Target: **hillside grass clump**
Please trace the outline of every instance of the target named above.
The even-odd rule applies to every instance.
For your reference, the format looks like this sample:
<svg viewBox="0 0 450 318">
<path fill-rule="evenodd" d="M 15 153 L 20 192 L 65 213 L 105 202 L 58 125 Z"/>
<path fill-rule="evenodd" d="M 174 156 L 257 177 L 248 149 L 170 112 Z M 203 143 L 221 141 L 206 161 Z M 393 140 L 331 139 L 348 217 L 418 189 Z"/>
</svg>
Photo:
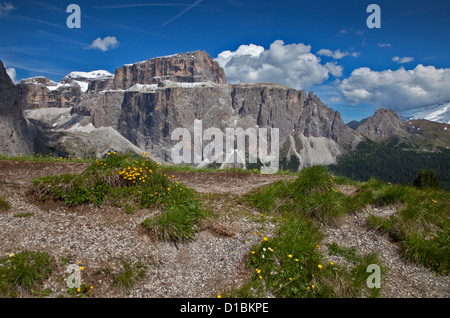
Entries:
<svg viewBox="0 0 450 318">
<path fill-rule="evenodd" d="M 301 216 L 309 217 L 326 224 L 334 224 L 342 217 L 359 208 L 358 202 L 350 198 L 338 190 L 338 184 L 326 167 L 322 166 L 314 166 L 301 171 L 296 179 L 288 181 L 279 181 L 267 187 L 265 187 L 246 196 L 250 203 L 264 212 L 270 214 L 275 214 L 289 211 Z M 341 181 L 348 183 L 348 179 L 340 178 Z"/>
<path fill-rule="evenodd" d="M 278 182 L 250 193 L 244 197 L 249 203 L 263 213 L 274 217 L 277 222 L 277 226 L 273 236 L 263 238 L 262 242 L 254 246 L 248 265 L 254 272 L 252 277 L 242 288 L 230 292 L 229 297 L 264 297 L 268 295 L 284 298 L 363 297 L 378 297 L 380 291 L 367 288 L 366 280 L 369 275 L 366 271 L 368 264 L 380 264 L 377 254 L 364 255 L 360 256 L 355 254 L 352 261 L 354 265 L 348 269 L 331 262 L 327 263 L 320 249 L 320 244 L 323 238 L 320 228 L 323 224 L 333 225 L 339 222 L 340 218 L 356 211 L 375 198 L 372 192 L 359 192 L 353 197 L 346 195 L 339 190 L 339 185 L 354 185 L 355 183 L 344 177 L 335 177 L 324 166 L 314 166 L 301 171 L 294 180 Z"/>
<path fill-rule="evenodd" d="M 372 215 L 368 217 L 368 227 L 381 233 L 389 236 L 395 241 L 400 242 L 402 249 L 402 254 L 406 259 L 423 265 L 432 270 L 445 275 L 449 273 L 450 238 L 450 228 L 449 224 L 450 208 L 450 192 L 432 188 L 426 188 L 420 189 L 413 187 L 398 185 L 388 185 L 376 194 L 375 203 L 384 206 L 390 204 L 398 204 L 399 206 L 396 213 L 388 217 L 381 217 Z"/>
<path fill-rule="evenodd" d="M 448 221 L 450 202 L 450 194 L 442 190 L 430 188 L 420 189 L 411 186 L 395 185 L 373 178 L 364 183 L 354 182 L 344 177 L 333 176 L 326 167 L 317 166 L 303 169 L 294 180 L 277 182 L 271 185 L 256 190 L 245 196 L 247 202 L 266 215 L 270 215 L 278 222 L 273 237 L 264 237 L 263 241 L 254 247 L 247 266 L 254 271 L 252 278 L 240 289 L 229 292 L 229 297 L 263 297 L 269 295 L 277 297 L 346 297 L 379 297 L 381 292 L 379 288 L 368 288 L 367 281 L 369 274 L 366 269 L 372 264 L 379 265 L 383 274 L 387 271 L 376 253 L 362 255 L 355 249 L 333 244 L 328 246 L 329 255 L 340 255 L 350 262 L 351 266 L 345 267 L 332 263 L 326 264 L 319 248 L 322 237 L 320 227 L 324 225 L 335 226 L 342 217 L 360 211 L 369 205 L 385 208 L 395 208 L 396 212 L 387 217 L 369 215 L 367 221 L 368 227 L 387 234 L 402 246 L 402 254 L 406 259 L 421 264 L 440 273 L 448 273 L 449 238 Z M 353 186 L 349 194 L 345 194 L 340 190 L 344 186 Z"/>
<path fill-rule="evenodd" d="M 172 175 L 163 170 L 160 164 L 149 159 L 144 156 L 111 153 L 104 158 L 93 163 L 81 174 L 65 174 L 38 178 L 33 181 L 34 194 L 37 200 L 43 201 L 48 200 L 62 201 L 66 206 L 77 206 L 91 204 L 98 207 L 104 204 L 110 204 L 114 206 L 123 208 L 127 214 L 131 214 L 136 208 L 153 208 L 162 212 L 156 216 L 145 220 L 142 225 L 155 233 L 158 238 L 169 240 L 180 240 L 192 238 L 196 231 L 195 226 L 198 221 L 206 215 L 201 206 L 194 191 L 184 186 Z"/>
<path fill-rule="evenodd" d="M 8 156 L 0 154 L 0 160 L 8 160 L 22 162 L 28 162 L 26 161 L 35 162 L 65 162 L 86 163 L 90 163 L 95 162 L 95 157 L 86 155 L 82 156 L 78 156 L 67 154 L 63 155 L 59 155 L 55 153 L 40 153 L 34 152 L 31 154 L 20 155 L 14 156 Z"/>
</svg>

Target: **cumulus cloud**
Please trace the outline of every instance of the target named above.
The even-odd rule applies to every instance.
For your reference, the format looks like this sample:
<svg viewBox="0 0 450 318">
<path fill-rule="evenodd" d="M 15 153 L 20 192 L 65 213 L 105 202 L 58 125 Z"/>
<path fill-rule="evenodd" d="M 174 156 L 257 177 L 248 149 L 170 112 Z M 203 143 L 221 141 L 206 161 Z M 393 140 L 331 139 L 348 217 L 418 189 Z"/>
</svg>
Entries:
<svg viewBox="0 0 450 318">
<path fill-rule="evenodd" d="M 114 49 L 115 48 L 119 45 L 119 41 L 117 41 L 116 37 L 107 36 L 104 39 L 98 38 L 93 41 L 89 48 L 94 49 L 98 49 L 103 51 L 104 52 L 110 49 Z"/>
<path fill-rule="evenodd" d="M 389 43 L 378 43 L 378 46 L 383 48 L 386 47 L 391 47 L 391 44 Z"/>
<path fill-rule="evenodd" d="M 341 29 L 338 33 L 339 35 L 346 34 L 361 36 L 365 34 L 365 31 L 363 30 L 357 30 L 355 31 L 351 28 L 343 28 L 345 29 Z"/>
<path fill-rule="evenodd" d="M 302 43 L 286 45 L 282 40 L 277 40 L 271 44 L 269 49 L 264 49 L 264 47 L 252 44 L 248 45 L 242 45 L 235 51 L 224 51 L 217 56 L 216 60 L 224 70 L 229 83 L 248 82 L 252 83 L 263 82 L 271 82 L 280 84 L 299 89 L 322 83 L 328 79 L 330 75 L 337 76 L 342 76 L 342 67 L 334 63 L 321 64 L 320 58 L 311 52 L 311 46 Z"/>
<path fill-rule="evenodd" d="M 327 49 L 322 49 L 317 52 L 318 56 L 319 55 L 330 57 L 331 57 L 334 59 L 340 59 L 344 57 L 349 56 L 357 57 L 361 54 L 358 52 L 354 52 L 340 51 L 340 49 L 334 51 Z"/>
<path fill-rule="evenodd" d="M 421 63 L 411 70 L 407 70 L 402 67 L 395 71 L 390 70 L 378 71 L 374 71 L 366 67 L 355 69 L 349 77 L 339 82 L 337 86 L 347 100 L 354 104 L 369 103 L 377 107 L 386 107 L 401 112 L 450 100 L 450 68 L 442 68 L 438 69 L 433 66 L 424 66 Z"/>
<path fill-rule="evenodd" d="M 341 77 L 343 73 L 343 67 L 339 65 L 337 65 L 337 62 L 327 62 L 325 65 L 325 66 L 333 76 L 337 77 Z"/>
<path fill-rule="evenodd" d="M 391 59 L 399 64 L 407 63 L 412 61 L 415 59 L 411 57 L 403 57 L 401 58 L 397 56 L 396 56 Z"/>
<path fill-rule="evenodd" d="M 15 68 L 6 68 L 6 71 L 9 76 L 14 83 L 16 82 L 16 72 Z"/>
<path fill-rule="evenodd" d="M 12 5 L 12 4 L 8 2 L 3 2 L 5 3 L 0 3 L 0 17 L 5 16 L 11 11 L 16 8 Z"/>
</svg>

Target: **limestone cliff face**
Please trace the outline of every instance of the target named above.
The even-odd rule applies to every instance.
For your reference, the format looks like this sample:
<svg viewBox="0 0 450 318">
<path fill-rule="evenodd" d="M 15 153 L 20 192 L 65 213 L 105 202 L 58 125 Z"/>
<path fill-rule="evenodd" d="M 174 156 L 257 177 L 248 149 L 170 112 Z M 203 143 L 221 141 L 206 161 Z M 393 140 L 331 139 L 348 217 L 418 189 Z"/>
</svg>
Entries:
<svg viewBox="0 0 450 318">
<path fill-rule="evenodd" d="M 339 156 L 355 147 L 364 138 L 344 123 L 339 113 L 326 106 L 314 94 L 271 83 L 249 84 L 227 84 L 223 69 L 202 50 L 162 57 L 117 68 L 114 76 L 99 71 L 87 73 L 73 72 L 57 85 L 80 85 L 80 81 L 87 80 L 88 84 L 81 82 L 81 96 L 71 105 L 70 112 L 64 115 L 64 123 L 56 117 L 53 121 L 39 127 L 56 127 L 67 135 L 70 129 L 71 136 L 78 131 L 85 133 L 81 138 L 86 139 L 87 134 L 107 128 L 116 131 L 138 149 L 149 152 L 152 157 L 161 161 L 172 162 L 171 149 L 180 141 L 171 139 L 173 131 L 178 128 L 188 128 L 192 137 L 190 145 L 193 150 L 194 120 L 202 120 L 202 133 L 209 128 L 218 128 L 224 135 L 227 128 L 241 128 L 245 130 L 249 128 L 277 128 L 279 132 L 280 158 L 285 165 L 297 169 L 318 164 L 333 164 Z M 35 95 L 24 94 L 25 102 L 36 104 L 32 113 L 33 119 L 38 121 L 43 117 L 38 107 L 52 107 L 46 100 Z M 44 90 L 53 84 L 42 78 L 35 86 L 42 85 L 43 95 L 49 94 Z M 47 131 L 46 140 L 62 140 L 59 136 Z M 78 144 L 95 144 L 90 136 L 89 143 L 78 142 Z M 203 139 L 203 147 L 211 141 Z"/>
<path fill-rule="evenodd" d="M 118 125 L 118 131 L 134 144 L 164 161 L 171 162 L 171 149 L 178 141 L 171 141 L 171 132 L 178 128 L 188 128 L 193 136 L 194 119 L 202 120 L 203 130 L 214 127 L 224 132 L 226 128 L 263 128 L 267 127 L 279 129 L 280 145 L 285 144 L 288 150 L 283 153 L 286 160 L 294 156 L 299 163 L 299 168 L 316 164 L 334 164 L 338 156 L 351 149 L 362 140 L 361 136 L 345 125 L 339 113 L 326 106 L 315 95 L 274 84 L 257 84 L 253 85 L 243 84 L 230 85 L 226 84 L 206 83 L 188 88 L 177 83 L 164 82 L 160 87 L 155 85 L 124 93 L 123 104 L 114 106 L 103 102 L 93 110 L 93 116 L 104 111 L 105 107 L 112 107 L 116 110 L 121 109 Z"/>
<path fill-rule="evenodd" d="M 0 154 L 11 156 L 30 154 L 33 150 L 33 133 L 29 123 L 25 118 L 23 109 L 18 97 L 18 90 L 8 75 L 2 61 L 0 61 Z"/>
<path fill-rule="evenodd" d="M 35 78 L 26 79 L 19 82 L 17 86 L 18 88 L 20 101 L 24 108 L 25 109 L 48 108 L 50 107 L 63 108 L 73 107 L 79 103 L 82 94 L 81 87 L 76 83 L 67 84 L 57 83 L 45 77 L 33 77 Z"/>
<path fill-rule="evenodd" d="M 198 82 L 205 82 L 210 81 L 216 83 L 227 83 L 223 69 L 204 51 L 193 51 L 195 52 L 183 53 L 165 57 L 155 58 L 133 64 L 125 65 L 121 68 L 116 69 L 114 79 L 114 85 L 115 89 L 127 89 L 131 87 L 135 84 L 156 84 L 165 80 L 169 80 L 175 82 L 193 83 Z"/>
</svg>

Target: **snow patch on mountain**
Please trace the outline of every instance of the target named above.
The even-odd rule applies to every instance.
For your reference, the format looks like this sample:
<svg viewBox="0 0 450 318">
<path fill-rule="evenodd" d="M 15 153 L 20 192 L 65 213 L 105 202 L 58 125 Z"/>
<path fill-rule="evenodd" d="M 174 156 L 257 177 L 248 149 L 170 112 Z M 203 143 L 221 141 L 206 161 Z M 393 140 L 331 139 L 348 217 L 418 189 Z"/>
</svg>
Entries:
<svg viewBox="0 0 450 318">
<path fill-rule="evenodd" d="M 450 102 L 443 103 L 434 105 L 418 110 L 414 111 L 413 113 L 405 114 L 404 115 L 408 120 L 423 119 L 443 123 L 450 123 Z"/>
<path fill-rule="evenodd" d="M 109 72 L 105 70 L 95 70 L 97 71 L 85 72 L 75 71 L 70 73 L 63 78 L 63 81 L 66 80 L 70 79 L 75 80 L 90 80 L 102 78 L 112 78 L 114 75 Z"/>
</svg>

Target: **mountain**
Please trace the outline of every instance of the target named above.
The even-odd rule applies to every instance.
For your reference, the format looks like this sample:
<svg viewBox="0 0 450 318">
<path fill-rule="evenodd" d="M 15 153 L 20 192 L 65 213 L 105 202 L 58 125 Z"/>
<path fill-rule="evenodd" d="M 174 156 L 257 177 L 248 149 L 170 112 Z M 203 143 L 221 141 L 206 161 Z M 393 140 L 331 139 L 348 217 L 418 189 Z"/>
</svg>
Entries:
<svg viewBox="0 0 450 318">
<path fill-rule="evenodd" d="M 395 111 L 385 108 L 381 108 L 375 112 L 373 116 L 364 119 L 360 121 L 353 121 L 346 124 L 360 134 L 375 142 L 389 144 L 404 150 L 427 151 L 437 151 L 440 147 L 445 149 L 450 148 L 450 125 L 436 122 L 424 119 L 403 121 Z"/>
<path fill-rule="evenodd" d="M 248 84 L 227 84 L 222 68 L 203 50 L 156 58 L 116 68 L 114 75 L 105 71 L 73 72 L 66 76 L 58 83 L 43 77 L 21 80 L 17 86 L 20 102 L 37 131 L 35 145 L 41 153 L 48 152 L 59 155 L 70 154 L 76 156 L 101 155 L 111 150 L 121 151 L 148 152 L 153 159 L 165 162 L 172 162 L 172 148 L 180 141 L 171 139 L 171 133 L 177 128 L 187 128 L 194 136 L 194 120 L 202 120 L 203 130 L 214 127 L 225 133 L 227 128 L 240 128 L 244 129 L 279 128 L 280 158 L 282 166 L 297 169 L 313 165 L 336 163 L 338 157 L 355 148 L 364 138 L 344 123 L 339 112 L 332 110 L 312 93 L 270 83 Z M 196 144 L 190 139 L 189 146 L 193 150 Z M 202 147 L 207 146 L 209 140 L 203 140 Z"/>
<path fill-rule="evenodd" d="M 410 120 L 404 123 L 407 125 L 409 131 L 414 132 L 415 140 L 415 145 L 417 149 L 428 151 L 435 151 L 440 148 L 450 149 L 450 124 L 441 123 L 424 119 L 419 119 L 415 120 Z"/>
<path fill-rule="evenodd" d="M 16 87 L 7 73 L 2 61 L 0 61 L 0 154 L 7 154 L 11 156 L 30 154 L 33 150 L 33 145 L 34 131 L 32 126 L 25 117 L 23 107 L 20 102 L 17 88 Z"/>
<path fill-rule="evenodd" d="M 373 116 L 364 119 L 359 122 L 353 121 L 346 124 L 360 134 L 375 142 L 385 141 L 393 137 L 398 137 L 404 139 L 411 138 L 411 133 L 408 131 L 407 126 L 399 117 L 395 111 L 386 108 L 378 109 Z"/>
<path fill-rule="evenodd" d="M 403 116 L 408 120 L 425 119 L 431 121 L 450 124 L 450 101 L 445 103 L 440 103 L 412 113 L 408 115 L 406 114 Z"/>
<path fill-rule="evenodd" d="M 174 82 L 192 83 L 199 82 L 206 82 L 210 81 L 215 83 L 224 84 L 226 83 L 225 73 L 221 67 L 204 51 L 193 51 L 195 52 L 182 53 L 169 56 L 155 58 L 145 61 L 125 65 L 115 70 L 114 85 L 114 89 L 127 89 L 136 84 L 155 84 L 167 80 Z"/>
<path fill-rule="evenodd" d="M 24 109 L 47 108 L 54 107 L 58 108 L 65 107 L 73 107 L 80 101 L 82 93 L 82 88 L 77 82 L 67 83 L 55 82 L 45 77 L 34 77 L 32 78 L 21 80 L 17 85 L 17 90 L 18 88 L 20 102 Z"/>
<path fill-rule="evenodd" d="M 104 70 L 96 70 L 98 71 L 84 72 L 72 72 L 64 77 L 61 81 L 61 83 L 66 83 L 68 84 L 73 83 L 77 83 L 80 87 L 82 92 L 86 92 L 90 89 L 93 90 L 88 86 L 95 85 L 99 82 L 106 82 L 110 83 L 114 77 L 114 75 Z"/>
</svg>

